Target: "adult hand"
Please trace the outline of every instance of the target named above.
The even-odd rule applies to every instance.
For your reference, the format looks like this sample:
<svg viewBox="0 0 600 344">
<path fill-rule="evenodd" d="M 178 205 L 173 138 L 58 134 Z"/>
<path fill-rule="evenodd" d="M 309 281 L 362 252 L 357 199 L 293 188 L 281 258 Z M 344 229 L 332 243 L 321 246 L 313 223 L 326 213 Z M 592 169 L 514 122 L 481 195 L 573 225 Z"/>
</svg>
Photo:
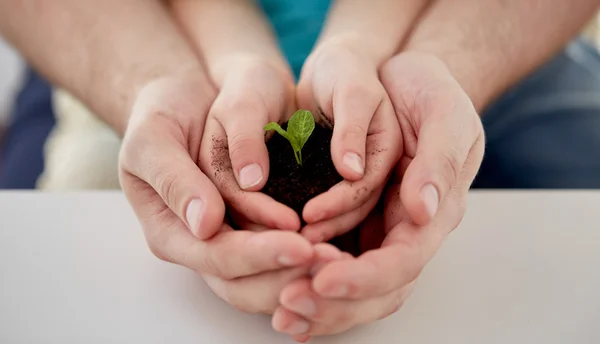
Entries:
<svg viewBox="0 0 600 344">
<path fill-rule="evenodd" d="M 142 89 L 135 103 L 123 142 L 120 158 L 120 177 L 123 189 L 141 223 L 151 251 L 161 259 L 188 267 L 202 275 L 215 293 L 242 311 L 272 313 L 278 303 L 277 296 L 282 287 L 290 280 L 297 278 L 308 271 L 314 250 L 308 241 L 296 233 L 288 231 L 235 231 L 224 222 L 225 206 L 217 188 L 198 166 L 202 137 L 208 112 L 217 93 L 201 72 L 193 70 L 176 76 L 162 78 L 151 83 Z"/>
<path fill-rule="evenodd" d="M 313 242 L 327 241 L 354 228 L 363 221 L 376 204 L 391 171 L 399 159 L 401 150 L 401 134 L 392 104 L 379 78 L 377 61 L 354 42 L 347 40 L 332 38 L 320 44 L 307 60 L 301 76 L 297 91 L 298 101 L 301 108 L 311 109 L 320 116 L 321 123 L 333 125 L 333 135 L 331 145 L 332 160 L 337 170 L 344 180 L 323 194 L 309 201 L 304 208 L 303 217 L 308 224 L 301 232 Z"/>
<path fill-rule="evenodd" d="M 404 52 L 390 60 L 381 70 L 382 81 L 394 105 L 402 130 L 404 141 L 404 151 L 383 204 L 383 217 L 375 213 L 361 227 L 361 241 L 364 253 L 357 258 L 347 257 L 323 265 L 316 273 L 313 279 L 298 279 L 283 290 L 280 300 L 282 305 L 275 313 L 272 324 L 276 330 L 295 335 L 296 339 L 303 340 L 308 336 L 334 334 L 387 316 L 397 311 L 408 296 L 421 271 L 451 231 L 458 226 L 464 214 L 467 193 L 481 163 L 484 151 L 484 135 L 481 122 L 469 98 L 441 61 L 429 55 Z M 299 328 L 307 330 L 301 333 L 295 330 Z"/>
</svg>

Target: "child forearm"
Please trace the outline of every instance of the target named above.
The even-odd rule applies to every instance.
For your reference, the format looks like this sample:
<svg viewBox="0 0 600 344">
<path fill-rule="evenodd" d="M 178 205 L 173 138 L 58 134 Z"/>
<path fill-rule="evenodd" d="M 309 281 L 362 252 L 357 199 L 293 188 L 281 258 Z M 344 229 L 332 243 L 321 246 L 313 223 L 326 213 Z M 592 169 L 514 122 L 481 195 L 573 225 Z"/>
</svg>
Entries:
<svg viewBox="0 0 600 344">
<path fill-rule="evenodd" d="M 207 0 L 203 1 L 189 0 L 170 0 L 172 10 L 176 19 L 180 24 L 203 59 L 216 83 L 220 81 L 235 58 L 252 58 L 257 57 L 270 63 L 289 74 L 289 68 L 280 52 L 276 39 L 269 24 L 253 0 Z"/>
<path fill-rule="evenodd" d="M 327 42 L 341 42 L 352 46 L 368 54 L 375 59 L 377 65 L 383 63 L 398 50 L 409 33 L 415 22 L 426 8 L 430 0 L 398 0 L 394 1 L 384 0 L 372 0 L 368 1 L 358 0 L 336 0 L 333 4 L 324 30 L 319 40 L 320 44 Z"/>
</svg>

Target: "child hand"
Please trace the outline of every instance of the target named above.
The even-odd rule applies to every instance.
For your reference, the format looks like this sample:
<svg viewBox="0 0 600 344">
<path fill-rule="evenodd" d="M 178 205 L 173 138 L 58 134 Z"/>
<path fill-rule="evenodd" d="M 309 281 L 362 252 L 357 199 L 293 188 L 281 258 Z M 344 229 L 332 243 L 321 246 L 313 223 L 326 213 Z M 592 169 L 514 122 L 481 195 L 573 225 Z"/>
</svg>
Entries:
<svg viewBox="0 0 600 344">
<path fill-rule="evenodd" d="M 264 126 L 270 121 L 281 122 L 294 111 L 294 80 L 290 69 L 277 47 L 277 43 L 259 7 L 254 2 L 231 0 L 208 1 L 172 1 L 174 15 L 188 35 L 203 61 L 218 92 L 217 97 L 209 112 L 199 156 L 200 165 L 218 189 L 237 225 L 243 228 L 263 228 L 300 230 L 300 219 L 294 211 L 260 192 L 269 177 L 269 158 L 265 140 Z"/>
<path fill-rule="evenodd" d="M 309 201 L 304 208 L 303 217 L 308 224 L 301 232 L 312 242 L 326 241 L 356 227 L 370 212 L 375 206 L 387 181 L 389 174 L 398 161 L 402 147 L 400 127 L 389 98 L 379 79 L 377 62 L 355 44 L 345 44 L 348 42 L 331 40 L 322 43 L 308 58 L 302 73 L 297 91 L 299 106 L 311 110 L 320 115 L 322 120 L 333 125 L 333 135 L 331 145 L 332 160 L 337 170 L 344 180 L 325 193 Z"/>
<path fill-rule="evenodd" d="M 222 59 L 223 74 L 215 78 L 219 93 L 209 113 L 201 146 L 199 161 L 201 167 L 209 176 L 232 211 L 238 225 L 242 226 L 251 223 L 274 229 L 295 230 L 300 229 L 300 220 L 294 211 L 264 194 L 258 191 L 265 185 L 269 172 L 269 158 L 265 140 L 265 132 L 263 128 L 269 121 L 280 122 L 291 113 L 293 101 L 293 81 L 291 74 L 260 57 L 245 54 L 232 56 Z"/>
</svg>

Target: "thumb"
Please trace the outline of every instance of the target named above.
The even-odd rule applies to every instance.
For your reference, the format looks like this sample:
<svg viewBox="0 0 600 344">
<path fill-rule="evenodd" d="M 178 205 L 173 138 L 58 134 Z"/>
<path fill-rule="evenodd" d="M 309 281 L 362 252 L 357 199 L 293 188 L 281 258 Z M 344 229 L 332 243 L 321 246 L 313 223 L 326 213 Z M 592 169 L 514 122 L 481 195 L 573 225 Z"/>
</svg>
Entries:
<svg viewBox="0 0 600 344">
<path fill-rule="evenodd" d="M 244 109 L 231 109 L 232 113 L 237 114 L 227 119 L 219 120 L 224 129 L 227 137 L 229 156 L 235 177 L 240 188 L 247 191 L 258 191 L 264 186 L 267 180 L 269 171 L 269 160 L 268 153 L 265 141 L 263 126 L 266 122 L 266 116 L 259 113 L 249 113 Z M 217 118 L 222 118 L 226 116 L 217 115 Z"/>
<path fill-rule="evenodd" d="M 151 125 L 142 125 L 128 137 L 125 138 L 120 158 L 122 168 L 122 172 L 135 176 L 148 184 L 155 190 L 167 207 L 181 219 L 195 236 L 202 240 L 210 238 L 220 230 L 224 219 L 225 205 L 217 189 L 210 180 L 199 168 L 194 162 L 185 148 L 185 140 L 178 138 L 178 134 L 170 131 L 165 132 L 162 128 L 174 126 L 167 123 L 155 123 Z"/>
<path fill-rule="evenodd" d="M 459 96 L 454 107 L 446 104 L 439 104 L 423 119 L 420 129 L 417 134 L 417 147 L 414 159 L 409 163 L 401 183 L 400 194 L 401 199 L 411 219 L 418 225 L 425 225 L 436 215 L 439 205 L 459 180 L 465 178 L 464 171 L 465 163 L 475 144 L 483 133 L 481 121 L 467 96 Z"/>
</svg>

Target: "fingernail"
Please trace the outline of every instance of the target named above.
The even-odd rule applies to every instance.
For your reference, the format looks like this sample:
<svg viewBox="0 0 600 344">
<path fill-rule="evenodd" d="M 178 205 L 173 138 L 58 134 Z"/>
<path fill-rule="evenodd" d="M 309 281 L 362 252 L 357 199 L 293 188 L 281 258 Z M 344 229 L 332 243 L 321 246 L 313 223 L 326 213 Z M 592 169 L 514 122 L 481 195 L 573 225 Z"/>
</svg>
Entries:
<svg viewBox="0 0 600 344">
<path fill-rule="evenodd" d="M 291 302 L 288 306 L 285 307 L 292 311 L 304 316 L 311 316 L 315 314 L 317 310 L 316 308 L 316 304 L 313 300 L 308 297 L 303 297 Z"/>
<path fill-rule="evenodd" d="M 305 343 L 311 339 L 312 338 L 308 335 L 296 335 L 294 338 L 295 341 L 299 343 Z"/>
<path fill-rule="evenodd" d="M 420 195 L 424 203 L 429 216 L 432 218 L 434 217 L 437 211 L 439 203 L 439 194 L 435 186 L 431 184 L 428 184 L 421 189 Z"/>
<path fill-rule="evenodd" d="M 292 267 L 290 266 L 295 266 L 301 263 L 302 262 L 297 259 L 295 259 L 295 258 L 285 254 L 281 254 L 283 255 L 279 255 L 276 259 L 279 264 L 283 266 Z"/>
<path fill-rule="evenodd" d="M 309 326 L 308 322 L 299 320 L 291 324 L 288 328 L 286 332 L 291 335 L 296 335 L 305 333 L 309 330 Z"/>
<path fill-rule="evenodd" d="M 364 169 L 362 160 L 357 154 L 352 152 L 347 152 L 343 157 L 343 164 L 354 172 L 361 175 L 364 174 Z"/>
<path fill-rule="evenodd" d="M 243 189 L 247 189 L 257 185 L 261 182 L 263 178 L 263 174 L 262 169 L 258 164 L 250 164 L 240 169 L 239 176 L 240 187 Z"/>
<path fill-rule="evenodd" d="M 347 296 L 348 292 L 348 286 L 344 284 L 340 284 L 342 285 L 339 285 L 328 293 L 327 292 L 327 296 L 335 298 L 341 298 Z"/>
<path fill-rule="evenodd" d="M 192 200 L 189 204 L 186 211 L 186 219 L 188 223 L 190 231 L 195 235 L 197 234 L 200 229 L 199 227 L 203 218 L 206 206 L 205 202 L 201 199 L 196 198 Z"/>
</svg>

